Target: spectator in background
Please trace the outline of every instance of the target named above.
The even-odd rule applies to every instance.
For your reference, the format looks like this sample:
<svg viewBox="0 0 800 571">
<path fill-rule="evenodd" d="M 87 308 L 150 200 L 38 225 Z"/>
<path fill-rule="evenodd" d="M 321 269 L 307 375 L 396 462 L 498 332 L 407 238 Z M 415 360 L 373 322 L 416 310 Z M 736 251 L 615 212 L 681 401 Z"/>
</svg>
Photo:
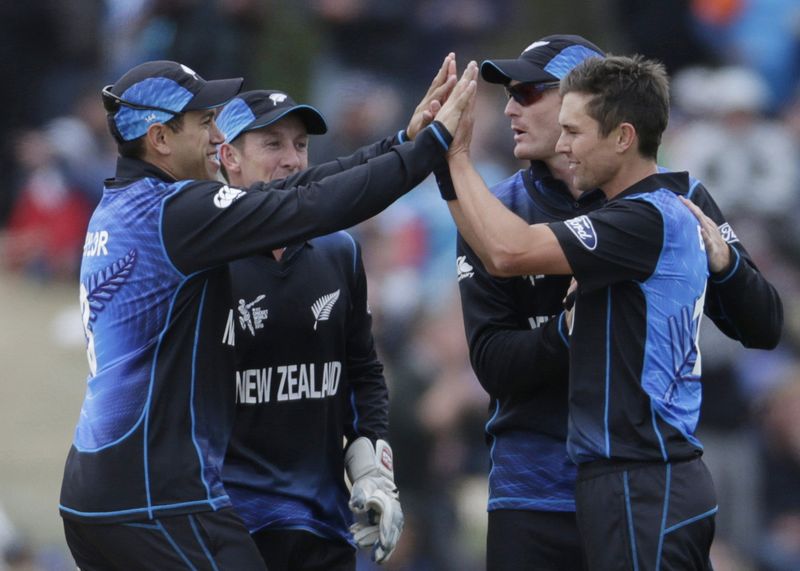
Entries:
<svg viewBox="0 0 800 571">
<path fill-rule="evenodd" d="M 10 215 L 7 229 L 8 233 L 4 255 L 8 267 L 45 280 L 53 278 L 67 279 L 75 276 L 79 265 L 81 249 L 90 212 L 89 200 L 70 182 L 64 161 L 58 149 L 60 135 L 59 126 L 55 125 L 46 130 L 27 130 L 16 139 L 15 156 L 20 167 L 22 183 Z"/>
<path fill-rule="evenodd" d="M 765 571 L 794 571 L 800 568 L 800 490 L 797 485 L 800 480 L 800 395 L 800 369 L 795 368 L 783 384 L 772 391 L 765 403 L 762 420 L 762 433 L 764 446 L 762 466 L 764 479 L 762 497 L 765 513 L 759 553 L 759 561 Z"/>
<path fill-rule="evenodd" d="M 798 161 L 798 143 L 786 127 L 764 115 L 769 96 L 767 86 L 757 73 L 743 67 L 727 67 L 716 71 L 694 72 L 689 81 L 675 80 L 675 102 L 694 119 L 672 131 L 664 142 L 664 165 L 675 169 L 688 170 L 716 193 L 715 198 L 721 208 L 734 218 L 743 213 L 774 219 L 782 216 L 796 204 L 800 187 L 800 165 Z"/>
</svg>

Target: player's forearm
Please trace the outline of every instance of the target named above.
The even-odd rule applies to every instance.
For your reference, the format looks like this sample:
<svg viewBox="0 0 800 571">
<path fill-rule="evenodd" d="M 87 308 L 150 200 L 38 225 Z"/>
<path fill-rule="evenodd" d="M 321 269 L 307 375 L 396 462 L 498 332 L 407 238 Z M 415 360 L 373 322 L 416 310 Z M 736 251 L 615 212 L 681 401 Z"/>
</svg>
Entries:
<svg viewBox="0 0 800 571">
<path fill-rule="evenodd" d="M 450 173 L 458 199 L 458 211 L 454 217 L 459 231 L 479 257 L 489 272 L 494 275 L 508 275 L 505 270 L 516 253 L 521 251 L 522 239 L 529 227 L 523 220 L 508 210 L 497 198 L 492 195 L 466 154 L 461 153 L 449 158 Z"/>
<path fill-rule="evenodd" d="M 721 274 L 712 275 L 709 280 L 709 291 L 707 297 L 707 312 L 718 327 L 729 336 L 739 340 L 746 348 L 773 349 L 780 340 L 783 323 L 783 306 L 778 292 L 745 257 L 732 248 L 732 267 Z"/>
</svg>

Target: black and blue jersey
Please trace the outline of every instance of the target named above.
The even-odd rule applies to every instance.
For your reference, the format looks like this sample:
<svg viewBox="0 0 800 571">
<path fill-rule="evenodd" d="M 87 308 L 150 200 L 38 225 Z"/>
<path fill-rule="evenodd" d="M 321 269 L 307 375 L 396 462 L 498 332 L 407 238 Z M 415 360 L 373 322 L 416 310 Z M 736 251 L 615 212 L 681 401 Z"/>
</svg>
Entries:
<svg viewBox="0 0 800 571">
<path fill-rule="evenodd" d="M 570 281 L 570 277 L 537 275 L 507 278 L 491 277 L 460 235 L 458 242 L 458 278 L 471 361 L 480 382 L 493 398 L 491 413 L 486 429 L 490 450 L 489 509 L 527 509 L 553 511 L 574 511 L 574 483 L 577 470 L 566 454 L 568 386 L 566 380 L 568 347 L 562 317 L 562 301 Z M 601 191 L 593 191 L 573 200 L 564 184 L 550 176 L 544 164 L 534 163 L 530 169 L 519 172 L 494 186 L 492 191 L 504 205 L 531 224 L 565 220 L 596 208 L 605 200 Z"/>
<path fill-rule="evenodd" d="M 600 459 L 668 462 L 700 456 L 702 447 L 694 435 L 699 418 L 702 390 L 700 382 L 701 365 L 697 339 L 704 306 L 709 267 L 698 220 L 675 196 L 689 191 L 688 173 L 654 174 L 634 184 L 593 213 L 550 225 L 569 262 L 578 285 L 570 342 L 569 424 L 567 446 L 571 459 L 578 464 Z"/>
<path fill-rule="evenodd" d="M 545 511 L 574 511 L 575 467 L 566 454 L 568 379 L 568 337 L 560 318 L 562 302 L 570 279 L 558 276 L 492 277 L 460 236 L 458 242 L 458 276 L 465 326 L 472 364 L 478 378 L 491 397 L 491 418 L 486 427 L 491 460 L 489 510 L 510 509 Z M 715 221 L 729 245 L 734 259 L 729 270 L 709 277 L 705 312 L 724 333 L 749 347 L 770 348 L 777 344 L 782 326 L 782 305 L 777 292 L 758 270 L 703 185 L 693 178 L 688 188 L 672 190 L 684 193 Z M 601 206 L 605 199 L 593 191 L 576 201 L 562 182 L 554 178 L 543 163 L 533 162 L 531 167 L 494 186 L 491 191 L 511 210 L 531 224 L 572 218 Z"/>
<path fill-rule="evenodd" d="M 371 332 L 371 318 L 367 303 L 367 284 L 359 246 L 347 232 L 340 232 L 287 248 L 280 262 L 265 254 L 231 263 L 236 345 L 236 418 L 223 472 L 225 486 L 239 515 L 252 533 L 267 529 L 304 529 L 331 539 L 351 542 L 352 515 L 348 507 L 349 493 L 344 480 L 343 438 L 350 442 L 357 437 L 386 438 L 388 429 L 388 393 Z"/>
<path fill-rule="evenodd" d="M 228 320 L 231 296 L 228 262 L 349 227 L 376 213 L 423 180 L 443 159 L 442 134 L 426 129 L 411 143 L 390 147 L 394 140 L 387 139 L 385 153 L 341 173 L 347 162 L 335 161 L 276 182 L 240 189 L 212 181 L 177 181 L 149 163 L 121 157 L 115 178 L 107 181 L 101 202 L 90 220 L 80 276 L 81 305 L 90 366 L 85 399 L 65 469 L 60 502 L 61 516 L 100 522 L 126 521 L 216 509 L 230 504 L 221 479 L 222 462 L 233 422 L 235 390 L 233 347 Z"/>
</svg>

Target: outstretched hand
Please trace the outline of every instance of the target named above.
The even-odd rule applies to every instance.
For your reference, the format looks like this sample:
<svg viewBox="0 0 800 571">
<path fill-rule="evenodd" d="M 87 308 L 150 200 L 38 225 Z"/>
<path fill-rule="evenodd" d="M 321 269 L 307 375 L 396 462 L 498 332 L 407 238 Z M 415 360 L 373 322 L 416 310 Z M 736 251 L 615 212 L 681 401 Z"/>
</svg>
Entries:
<svg viewBox="0 0 800 571">
<path fill-rule="evenodd" d="M 406 133 L 409 139 L 413 140 L 419 132 L 432 122 L 434 118 L 450 94 L 457 80 L 455 54 L 451 52 L 445 58 L 439 70 L 433 80 L 428 90 L 416 108 L 406 129 Z"/>
<path fill-rule="evenodd" d="M 477 62 L 471 61 L 454 87 L 448 98 L 436 115 L 436 119 L 455 137 L 462 121 L 462 117 L 467 114 L 464 132 L 459 134 L 462 141 L 466 141 L 468 147 L 472 129 L 470 108 L 474 101 L 477 88 L 476 80 L 478 71 Z M 452 157 L 452 151 L 448 154 Z"/>
<path fill-rule="evenodd" d="M 721 272 L 729 267 L 731 262 L 731 255 L 729 246 L 720 233 L 716 223 L 703 212 L 696 204 L 680 195 L 680 199 L 700 222 L 701 234 L 705 246 L 708 259 L 709 270 L 713 273 L 717 273 Z"/>
</svg>

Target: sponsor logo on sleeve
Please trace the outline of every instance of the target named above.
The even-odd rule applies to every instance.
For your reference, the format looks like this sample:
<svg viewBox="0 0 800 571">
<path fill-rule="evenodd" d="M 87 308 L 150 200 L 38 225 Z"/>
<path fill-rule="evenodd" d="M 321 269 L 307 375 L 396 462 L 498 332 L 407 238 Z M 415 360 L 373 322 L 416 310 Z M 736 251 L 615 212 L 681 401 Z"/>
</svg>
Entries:
<svg viewBox="0 0 800 571">
<path fill-rule="evenodd" d="M 214 205 L 218 208 L 223 209 L 228 207 L 236 200 L 246 193 L 244 190 L 237 188 L 232 188 L 226 185 L 220 188 L 213 199 Z"/>
<path fill-rule="evenodd" d="M 578 239 L 587 250 L 592 251 L 596 248 L 598 241 L 596 233 L 591 221 L 587 216 L 583 215 L 572 219 L 566 220 L 565 223 L 567 227 Z"/>
<path fill-rule="evenodd" d="M 732 244 L 740 241 L 737 236 L 728 222 L 726 222 L 718 227 L 719 231 L 726 243 Z"/>
<path fill-rule="evenodd" d="M 464 279 L 472 277 L 474 274 L 474 268 L 466 260 L 466 256 L 457 256 L 457 279 L 459 282 Z"/>
</svg>

